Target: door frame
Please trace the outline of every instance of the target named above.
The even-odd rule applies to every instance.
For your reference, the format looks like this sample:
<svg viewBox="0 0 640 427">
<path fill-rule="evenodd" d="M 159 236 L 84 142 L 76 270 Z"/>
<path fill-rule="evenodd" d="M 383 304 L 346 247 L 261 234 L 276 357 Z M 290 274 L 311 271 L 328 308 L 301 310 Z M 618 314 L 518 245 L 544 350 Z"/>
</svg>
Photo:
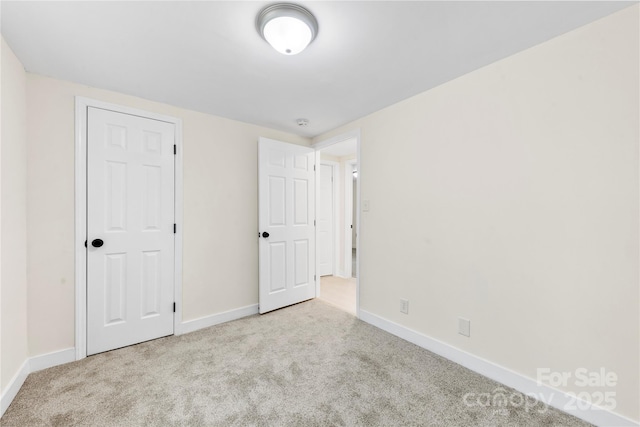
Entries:
<svg viewBox="0 0 640 427">
<path fill-rule="evenodd" d="M 331 232 L 332 238 L 332 243 L 331 247 L 332 255 L 332 275 L 337 275 L 338 271 L 339 255 L 339 228 L 337 224 L 339 216 L 339 210 L 338 201 L 340 172 L 339 169 L 339 163 L 329 160 L 320 160 L 321 165 L 331 166 L 333 179 L 332 186 L 332 192 L 333 208 L 331 213 L 332 217 L 332 228 Z M 316 191 L 318 195 L 316 205 L 316 219 L 318 215 L 317 210 L 318 206 L 320 186 L 320 181 L 316 175 Z M 317 292 L 316 298 L 320 295 L 319 266 L 319 260 L 317 263 L 316 270 L 318 273 L 318 279 L 316 284 Z M 316 227 L 316 242 L 319 242 L 318 237 L 318 230 Z M 316 259 L 318 259 L 318 253 L 316 250 Z"/>
<path fill-rule="evenodd" d="M 357 212 L 356 217 L 357 221 L 356 228 L 356 244 L 357 248 L 356 257 L 356 317 L 361 318 L 360 307 L 360 290 L 361 282 L 360 278 L 361 240 L 361 179 L 362 175 L 361 158 L 361 132 L 359 127 L 357 129 L 329 138 L 317 142 L 311 145 L 316 151 L 316 168 L 319 168 L 320 162 L 320 150 L 340 142 L 352 139 L 356 139 L 356 160 L 358 167 L 357 194 Z M 319 296 L 320 282 L 319 276 L 316 285 L 316 297 Z M 316 191 L 316 207 L 318 202 L 318 194 Z M 318 267 L 317 256 L 316 257 L 316 272 Z M 317 240 L 316 238 L 316 253 L 317 251 Z"/>
<path fill-rule="evenodd" d="M 178 118 L 105 102 L 76 95 L 75 100 L 75 205 L 74 209 L 75 234 L 74 241 L 75 263 L 75 349 L 76 361 L 87 357 L 87 251 L 85 246 L 87 223 L 87 133 L 88 106 L 170 123 L 175 125 L 174 143 L 177 147 L 174 165 L 174 211 L 175 221 L 178 225 L 175 236 L 174 273 L 174 300 L 176 304 L 176 309 L 174 315 L 174 335 L 179 335 L 182 316 L 182 278 L 183 224 L 183 185 L 182 120 Z"/>
</svg>

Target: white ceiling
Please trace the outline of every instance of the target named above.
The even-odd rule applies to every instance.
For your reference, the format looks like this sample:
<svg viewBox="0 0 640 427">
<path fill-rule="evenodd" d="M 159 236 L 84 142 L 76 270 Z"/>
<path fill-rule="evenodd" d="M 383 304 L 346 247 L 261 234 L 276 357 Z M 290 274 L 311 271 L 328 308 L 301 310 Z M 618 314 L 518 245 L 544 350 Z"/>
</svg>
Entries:
<svg viewBox="0 0 640 427">
<path fill-rule="evenodd" d="M 546 1 L 541 2 L 303 1 L 297 2 L 313 12 L 319 23 L 319 35 L 307 50 L 296 56 L 284 56 L 273 50 L 255 31 L 255 18 L 260 9 L 271 2 L 233 1 L 55 2 L 5 1 L 1 2 L 2 34 L 28 71 L 242 121 L 283 130 L 306 136 L 314 136 L 580 26 L 632 4 L 628 2 L 568 2 Z M 300 129 L 296 123 L 297 118 L 309 118 L 309 126 Z"/>
</svg>

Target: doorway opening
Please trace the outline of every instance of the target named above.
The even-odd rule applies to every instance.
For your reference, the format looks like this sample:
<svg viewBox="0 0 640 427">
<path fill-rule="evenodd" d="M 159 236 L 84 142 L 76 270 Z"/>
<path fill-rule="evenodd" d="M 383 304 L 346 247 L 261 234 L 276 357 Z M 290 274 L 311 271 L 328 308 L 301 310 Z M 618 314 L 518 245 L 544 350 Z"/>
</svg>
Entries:
<svg viewBox="0 0 640 427">
<path fill-rule="evenodd" d="M 316 151 L 317 185 L 317 247 L 319 279 L 317 283 L 317 297 L 345 311 L 358 316 L 359 306 L 358 252 L 359 208 L 359 132 L 355 131 L 315 144 Z"/>
</svg>

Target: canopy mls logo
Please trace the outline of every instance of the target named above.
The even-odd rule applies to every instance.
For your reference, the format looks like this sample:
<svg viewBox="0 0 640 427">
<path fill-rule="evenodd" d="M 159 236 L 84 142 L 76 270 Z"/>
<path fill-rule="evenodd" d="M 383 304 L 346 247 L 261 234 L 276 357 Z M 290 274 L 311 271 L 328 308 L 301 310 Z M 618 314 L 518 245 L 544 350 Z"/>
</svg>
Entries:
<svg viewBox="0 0 640 427">
<path fill-rule="evenodd" d="M 611 410 L 616 409 L 616 392 L 606 388 L 615 388 L 619 376 L 614 372 L 601 368 L 597 371 L 590 371 L 585 368 L 578 368 L 573 371 L 553 371 L 549 368 L 537 368 L 537 385 L 542 386 L 550 386 L 558 388 L 580 388 L 584 391 L 576 392 L 564 392 L 570 399 L 563 407 L 565 411 L 593 409 L 595 405 L 598 409 Z M 528 393 L 524 394 L 512 389 L 506 389 L 499 387 L 490 392 L 478 393 L 472 392 L 466 393 L 463 397 L 464 404 L 469 407 L 480 407 L 492 408 L 496 414 L 508 416 L 510 412 L 509 409 L 522 408 L 527 412 L 533 411 L 544 414 L 549 408 L 550 402 L 554 399 L 555 393 Z"/>
<path fill-rule="evenodd" d="M 554 387 L 566 388 L 568 387 L 585 388 L 588 390 L 577 392 L 566 392 L 570 399 L 564 406 L 564 410 L 586 410 L 594 406 L 607 410 L 612 410 L 616 408 L 616 392 L 612 390 L 605 390 L 608 388 L 615 388 L 618 380 L 618 375 L 612 371 L 608 371 L 603 367 L 596 371 L 591 371 L 586 368 L 578 368 L 573 371 L 553 371 L 549 368 L 537 368 L 537 381 L 538 385 L 546 385 Z"/>
<path fill-rule="evenodd" d="M 533 393 L 527 394 L 523 394 L 515 390 L 498 387 L 491 392 L 477 393 L 466 393 L 463 397 L 464 404 L 469 407 L 481 407 L 492 408 L 494 413 L 501 415 L 508 416 L 510 413 L 509 409 L 518 408 L 523 408 L 526 412 L 535 411 L 539 413 L 545 413 L 548 409 L 548 405 L 550 398 L 546 400 L 543 394 L 538 395 Z"/>
</svg>

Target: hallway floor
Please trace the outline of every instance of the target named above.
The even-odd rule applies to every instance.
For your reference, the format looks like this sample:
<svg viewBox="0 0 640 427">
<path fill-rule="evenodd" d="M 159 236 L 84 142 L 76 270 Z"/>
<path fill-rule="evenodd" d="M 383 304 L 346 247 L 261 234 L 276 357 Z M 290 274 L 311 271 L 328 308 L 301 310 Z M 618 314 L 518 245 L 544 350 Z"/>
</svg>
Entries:
<svg viewBox="0 0 640 427">
<path fill-rule="evenodd" d="M 321 288 L 320 299 L 333 305 L 351 314 L 356 315 L 356 278 L 343 278 L 335 276 L 321 276 Z"/>
</svg>

